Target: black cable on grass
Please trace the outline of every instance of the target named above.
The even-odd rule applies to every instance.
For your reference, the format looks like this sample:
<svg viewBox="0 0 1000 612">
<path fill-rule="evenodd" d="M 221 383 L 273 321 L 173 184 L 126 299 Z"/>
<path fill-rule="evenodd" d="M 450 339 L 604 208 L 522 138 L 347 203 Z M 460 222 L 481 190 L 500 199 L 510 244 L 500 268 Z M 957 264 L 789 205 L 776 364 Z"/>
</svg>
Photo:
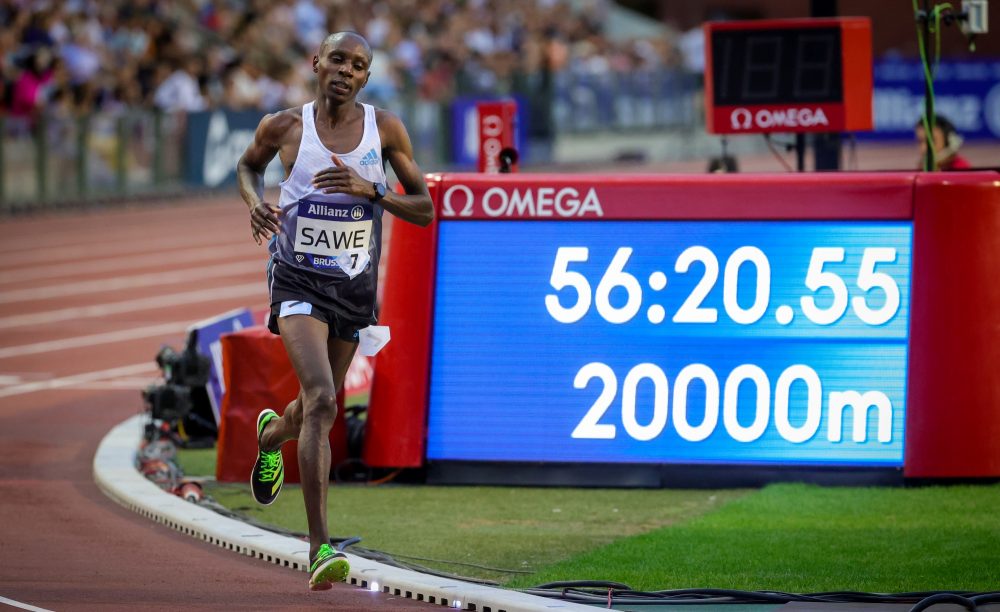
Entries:
<svg viewBox="0 0 1000 612">
<path fill-rule="evenodd" d="M 398 553 L 394 553 L 394 557 L 401 557 L 405 559 L 413 559 L 421 561 L 426 561 L 452 565 L 459 565 L 488 571 L 492 571 L 501 573 L 520 574 L 532 574 L 536 572 L 529 570 L 519 570 L 499 568 L 482 565 L 468 562 L 455 561 L 423 557 Z"/>
<path fill-rule="evenodd" d="M 911 608 L 910 612 L 919 612 L 937 604 L 948 603 L 952 603 L 961 605 L 972 612 L 978 609 L 976 603 L 970 599 L 953 593 L 941 593 L 925 598 Z"/>
<path fill-rule="evenodd" d="M 623 583 L 608 581 L 559 581 L 555 582 L 551 582 L 536 586 L 535 589 L 550 589 L 573 588 L 594 588 L 605 589 L 609 588 L 618 590 L 631 591 L 631 587 Z"/>
<path fill-rule="evenodd" d="M 950 601 L 968 600 L 974 604 L 1000 601 L 1000 593 L 986 593 L 978 594 L 966 591 L 942 592 L 918 592 L 887 594 L 868 593 L 847 591 L 798 594 L 773 591 L 744 591 L 724 589 L 683 589 L 648 592 L 632 590 L 625 585 L 608 588 L 609 583 L 592 581 L 546 583 L 524 591 L 529 594 L 592 605 L 606 605 L 610 595 L 612 604 L 636 606 L 651 605 L 747 604 L 807 602 L 812 603 L 847 603 L 918 604 L 927 600 L 930 606 L 946 598 Z"/>
<path fill-rule="evenodd" d="M 983 593 L 969 598 L 978 606 L 984 604 L 1000 603 L 1000 592 L 991 592 L 987 593 Z"/>
</svg>

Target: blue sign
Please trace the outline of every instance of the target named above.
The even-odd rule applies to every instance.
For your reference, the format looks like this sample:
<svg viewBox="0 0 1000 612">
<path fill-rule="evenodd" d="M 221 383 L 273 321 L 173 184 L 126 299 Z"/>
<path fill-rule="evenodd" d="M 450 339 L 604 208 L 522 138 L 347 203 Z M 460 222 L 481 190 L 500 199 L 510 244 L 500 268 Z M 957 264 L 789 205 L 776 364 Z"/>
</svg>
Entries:
<svg viewBox="0 0 1000 612">
<path fill-rule="evenodd" d="M 959 133 L 966 139 L 1000 139 L 1000 60 L 978 61 L 942 61 L 935 72 L 934 87 L 936 112 L 948 118 L 956 127 Z M 865 138 L 902 139 L 913 139 L 915 126 L 924 110 L 925 82 L 922 64 L 917 60 L 885 59 L 875 63 L 873 99 L 874 109 L 874 133 L 866 134 Z"/>
<path fill-rule="evenodd" d="M 457 167 L 472 168 L 477 167 L 480 142 L 479 137 L 479 122 L 476 104 L 480 102 L 498 101 L 504 98 L 497 98 L 466 96 L 458 96 L 451 103 L 451 141 L 452 161 Z M 526 159 L 526 147 L 527 139 L 526 134 L 525 101 L 516 96 L 511 97 L 517 101 L 518 109 L 515 130 L 515 147 L 518 151 L 520 160 Z"/>
<path fill-rule="evenodd" d="M 216 424 L 220 423 L 219 413 L 225 388 L 223 380 L 223 363 L 220 339 L 223 334 L 240 330 L 254 324 L 252 313 L 246 308 L 231 311 L 210 319 L 193 324 L 188 331 L 195 334 L 197 351 L 201 354 L 210 358 L 211 365 L 208 382 L 206 386 Z"/>
<path fill-rule="evenodd" d="M 566 221 L 444 221 L 439 230 L 427 456 L 431 460 L 632 463 L 743 463 L 901 467 L 905 413 L 912 226 L 909 222 L 703 221 L 611 221 L 596 223 Z"/>
<path fill-rule="evenodd" d="M 191 113 L 187 115 L 188 124 L 185 139 L 185 180 L 191 185 L 213 187 L 236 184 L 236 165 L 248 146 L 253 140 L 255 131 L 264 114 L 256 111 L 216 111 Z M 276 155 L 265 171 L 265 182 L 267 186 L 277 185 L 285 176 L 279 159 Z"/>
</svg>

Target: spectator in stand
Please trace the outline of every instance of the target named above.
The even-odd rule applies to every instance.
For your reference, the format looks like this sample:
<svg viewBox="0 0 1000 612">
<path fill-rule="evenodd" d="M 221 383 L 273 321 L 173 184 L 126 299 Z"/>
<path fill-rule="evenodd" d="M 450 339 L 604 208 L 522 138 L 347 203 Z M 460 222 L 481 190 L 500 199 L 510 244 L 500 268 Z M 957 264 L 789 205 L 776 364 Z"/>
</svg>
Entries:
<svg viewBox="0 0 1000 612">
<path fill-rule="evenodd" d="M 173 59 L 174 69 L 157 87 L 153 96 L 153 101 L 156 107 L 167 112 L 194 112 L 204 110 L 207 106 L 198 81 L 198 76 L 201 72 L 200 68 L 201 60 L 197 57 L 193 56 L 182 59 Z"/>
<path fill-rule="evenodd" d="M 11 115 L 15 117 L 31 117 L 48 100 L 43 89 L 52 81 L 54 72 L 52 54 L 48 47 L 41 46 L 32 54 L 28 60 L 27 66 L 13 83 L 11 95 L 10 110 Z"/>
<path fill-rule="evenodd" d="M 224 92 L 224 97 L 229 107 L 235 110 L 247 110 L 259 108 L 262 95 L 253 67 L 242 58 L 238 58 L 235 62 L 226 69 L 222 80 Z"/>
<path fill-rule="evenodd" d="M 24 113 L 25 97 L 14 111 L 13 88 L 31 55 L 43 48 L 69 72 L 72 90 L 58 96 L 61 105 L 70 99 L 77 112 L 129 106 L 195 108 L 227 107 L 267 111 L 300 104 L 303 86 L 312 87 L 299 76 L 327 31 L 350 29 L 366 35 L 386 72 L 374 76 L 368 94 L 377 94 L 381 103 L 393 105 L 393 98 L 407 93 L 435 101 L 446 101 L 455 95 L 474 92 L 535 94 L 538 87 L 552 95 L 553 76 L 572 70 L 591 75 L 650 69 L 671 64 L 672 42 L 655 40 L 640 44 L 614 43 L 602 34 L 608 0 L 571 3 L 566 0 L 183 0 L 168 2 L 147 0 L 0 0 L 0 51 L 3 55 L 5 93 L 0 111 Z M 25 92 L 39 91 L 37 71 L 24 80 Z M 174 61 L 185 66 L 200 61 L 199 72 L 179 73 Z M 44 107 L 52 98 L 27 96 Z M 158 67 L 168 58 L 170 70 Z"/>
<path fill-rule="evenodd" d="M 325 26 L 326 17 L 324 13 L 316 4 L 314 0 L 298 0 L 293 8 L 297 35 L 304 48 L 311 49 L 319 45 L 327 33 Z"/>
<path fill-rule="evenodd" d="M 935 154 L 936 168 L 941 171 L 952 171 L 972 168 L 971 163 L 958 153 L 959 149 L 963 143 L 963 139 L 952 122 L 942 115 L 936 115 L 933 130 L 933 139 Z M 918 167 L 923 170 L 927 151 L 928 141 L 922 119 L 915 124 L 915 134 L 920 155 Z"/>
<path fill-rule="evenodd" d="M 21 43 L 28 47 L 43 47 L 52 48 L 57 44 L 50 32 L 57 30 L 61 27 L 65 27 L 57 19 L 57 13 L 53 10 L 44 10 L 37 13 L 26 13 L 27 22 L 22 30 Z"/>
<path fill-rule="evenodd" d="M 713 174 L 736 173 L 738 172 L 738 163 L 736 159 L 729 155 L 721 155 L 723 156 L 712 157 L 709 161 L 707 172 Z"/>
</svg>

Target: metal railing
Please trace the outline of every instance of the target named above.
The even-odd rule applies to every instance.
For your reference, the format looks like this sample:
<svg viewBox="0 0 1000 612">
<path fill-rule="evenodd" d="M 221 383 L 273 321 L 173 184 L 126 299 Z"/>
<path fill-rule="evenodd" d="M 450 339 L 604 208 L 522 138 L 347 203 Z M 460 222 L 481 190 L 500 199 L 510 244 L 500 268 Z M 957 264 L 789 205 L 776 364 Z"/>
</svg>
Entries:
<svg viewBox="0 0 1000 612">
<path fill-rule="evenodd" d="M 63 205 L 205 189 L 206 185 L 191 181 L 192 147 L 202 146 L 196 134 L 188 134 L 188 116 L 145 109 L 126 109 L 73 117 L 49 112 L 30 118 L 0 117 L 0 214 L 29 210 L 43 210 Z M 561 134 L 579 135 L 652 130 L 689 130 L 700 123 L 700 76 L 671 70 L 591 75 L 564 73 L 533 81 L 529 87 L 505 89 L 523 102 L 529 140 L 551 142 Z M 422 100 L 410 91 L 385 104 L 400 115 L 409 130 L 417 158 L 424 169 L 435 170 L 451 168 L 456 160 L 453 118 L 455 103 Z M 466 92 L 485 98 L 498 96 L 496 92 Z M 236 159 L 221 162 L 235 167 Z"/>
<path fill-rule="evenodd" d="M 700 120 L 701 76 L 677 70 L 661 70 L 626 73 L 608 73 L 592 75 L 562 75 L 557 79 L 552 106 L 556 130 L 561 133 L 584 133 L 588 132 L 663 129 L 667 129 L 696 125 Z"/>
<path fill-rule="evenodd" d="M 120 113 L 102 113 L 72 116 L 43 113 L 31 118 L 0 117 L 0 211 L 11 212 L 26 208 L 48 208 L 64 202 L 83 202 L 137 195 L 155 194 L 182 187 L 182 168 L 185 117 L 146 110 L 130 110 Z"/>
</svg>

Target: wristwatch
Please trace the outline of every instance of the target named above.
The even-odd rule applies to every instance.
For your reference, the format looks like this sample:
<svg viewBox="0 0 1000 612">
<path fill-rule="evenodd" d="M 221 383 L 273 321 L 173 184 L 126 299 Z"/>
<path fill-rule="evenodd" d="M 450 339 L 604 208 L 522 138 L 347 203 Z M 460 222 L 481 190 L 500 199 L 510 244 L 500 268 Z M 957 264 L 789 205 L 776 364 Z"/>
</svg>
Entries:
<svg viewBox="0 0 1000 612">
<path fill-rule="evenodd" d="M 375 203 L 383 199 L 386 193 L 386 188 L 384 184 L 375 182 L 373 185 L 375 191 L 375 195 L 371 198 L 371 202 Z"/>
</svg>

